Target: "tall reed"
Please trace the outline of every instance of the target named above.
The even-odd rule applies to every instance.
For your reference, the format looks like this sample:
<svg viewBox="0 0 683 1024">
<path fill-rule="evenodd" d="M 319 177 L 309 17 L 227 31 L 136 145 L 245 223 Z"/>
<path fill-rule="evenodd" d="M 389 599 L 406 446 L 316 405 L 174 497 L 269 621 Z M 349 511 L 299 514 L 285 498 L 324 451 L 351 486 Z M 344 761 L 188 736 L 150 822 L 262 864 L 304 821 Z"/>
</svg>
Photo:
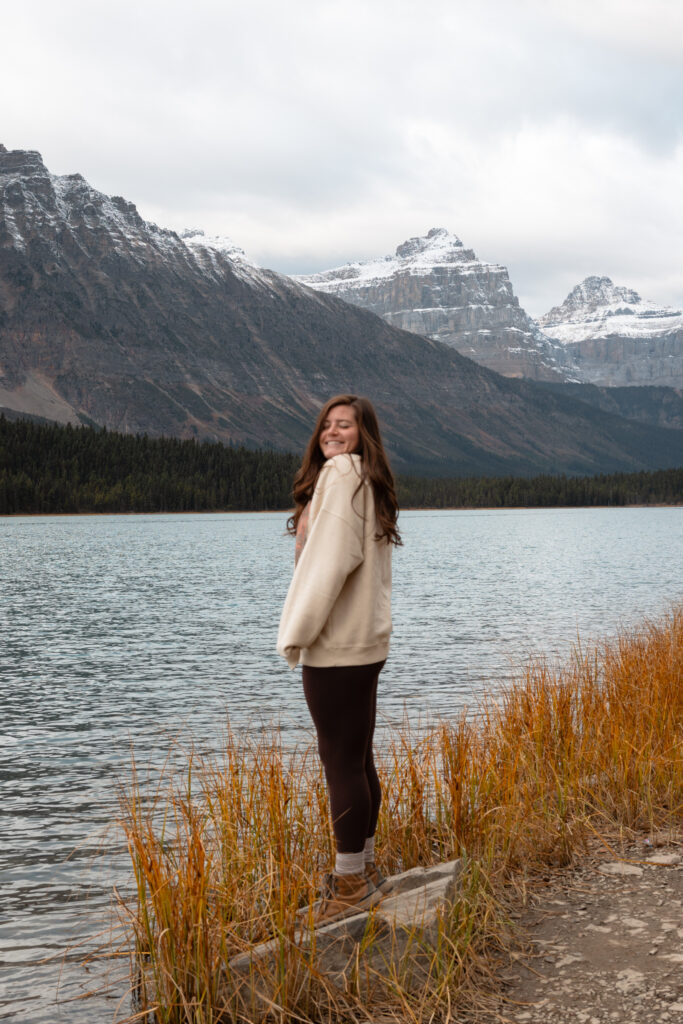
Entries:
<svg viewBox="0 0 683 1024">
<path fill-rule="evenodd" d="M 438 941 L 426 950 L 417 935 L 407 955 L 371 972 L 362 953 L 374 943 L 370 929 L 355 964 L 341 981 L 324 976 L 315 940 L 295 913 L 315 900 L 322 873 L 331 864 L 333 847 L 324 781 L 315 752 L 306 747 L 284 752 L 278 732 L 256 736 L 228 733 L 221 759 L 190 758 L 183 778 L 170 772 L 150 797 L 134 776 L 122 799 L 122 818 L 135 878 L 135 892 L 123 905 L 133 937 L 132 968 L 139 1018 L 171 1024 L 211 1024 L 230 1019 L 249 1021 L 265 1016 L 274 1021 L 405 1020 L 417 1022 L 455 1019 L 460 999 L 486 965 L 486 955 L 504 941 L 505 923 L 498 897 L 506 885 L 569 863 L 589 833 L 617 825 L 633 830 L 679 827 L 683 805 L 683 607 L 662 619 L 576 654 L 567 665 L 555 669 L 540 661 L 527 667 L 522 679 L 482 702 L 476 717 L 462 712 L 423 731 L 406 724 L 389 732 L 379 762 L 384 798 L 378 829 L 379 862 L 386 874 L 463 856 L 465 865 L 460 896 L 441 921 Z M 277 949 L 275 965 L 256 967 L 252 985 L 239 985 L 227 965 L 231 958 L 273 938 Z"/>
</svg>

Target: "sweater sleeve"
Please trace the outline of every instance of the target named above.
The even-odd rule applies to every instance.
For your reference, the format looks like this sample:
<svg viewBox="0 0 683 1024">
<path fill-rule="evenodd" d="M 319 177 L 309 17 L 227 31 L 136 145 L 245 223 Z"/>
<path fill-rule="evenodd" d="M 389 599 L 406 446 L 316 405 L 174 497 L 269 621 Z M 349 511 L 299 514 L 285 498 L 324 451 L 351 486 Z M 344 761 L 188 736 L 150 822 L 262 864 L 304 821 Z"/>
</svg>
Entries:
<svg viewBox="0 0 683 1024">
<path fill-rule="evenodd" d="M 281 617 L 277 648 L 292 669 L 297 665 L 301 649 L 310 647 L 320 634 L 348 577 L 363 561 L 363 540 L 362 493 L 354 494 L 360 482 L 352 460 L 337 455 L 322 468 L 315 491 L 320 490 L 321 503 L 311 527 L 292 579 Z"/>
</svg>

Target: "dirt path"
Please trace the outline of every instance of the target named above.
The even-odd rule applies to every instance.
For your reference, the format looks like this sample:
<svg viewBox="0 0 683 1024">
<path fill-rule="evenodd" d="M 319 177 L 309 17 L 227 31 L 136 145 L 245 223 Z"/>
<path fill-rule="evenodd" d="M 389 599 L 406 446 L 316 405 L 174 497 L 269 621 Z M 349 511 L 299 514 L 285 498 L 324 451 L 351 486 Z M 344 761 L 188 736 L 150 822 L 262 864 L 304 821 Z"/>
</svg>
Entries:
<svg viewBox="0 0 683 1024">
<path fill-rule="evenodd" d="M 526 1024 L 659 1024 L 683 1022 L 683 836 L 639 840 L 612 852 L 595 843 L 573 870 L 560 873 L 533 894 L 519 921 L 530 943 L 531 956 L 519 959 L 504 975 L 503 996 L 495 1012 L 485 1017 L 486 1022 L 511 1021 Z"/>
</svg>

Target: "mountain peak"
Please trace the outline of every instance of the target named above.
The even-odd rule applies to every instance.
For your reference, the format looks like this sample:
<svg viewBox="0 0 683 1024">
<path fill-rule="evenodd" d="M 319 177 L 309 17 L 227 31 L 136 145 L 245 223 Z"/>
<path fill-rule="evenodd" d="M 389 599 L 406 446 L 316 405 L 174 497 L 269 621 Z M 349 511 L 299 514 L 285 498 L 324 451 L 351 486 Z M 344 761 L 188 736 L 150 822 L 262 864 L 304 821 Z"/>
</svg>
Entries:
<svg viewBox="0 0 683 1024">
<path fill-rule="evenodd" d="M 408 259 L 419 254 L 427 253 L 434 255 L 447 252 L 454 249 L 463 249 L 463 244 L 459 237 L 443 228 L 432 228 L 426 235 L 413 237 L 398 245 L 394 254 L 401 259 Z"/>
<path fill-rule="evenodd" d="M 505 267 L 479 260 L 472 249 L 465 248 L 459 237 L 442 227 L 434 227 L 424 235 L 410 238 L 398 245 L 393 255 L 353 263 L 317 274 L 296 278 L 300 282 L 319 291 L 334 295 L 384 318 L 390 324 L 441 342 L 501 373 L 550 380 L 574 379 L 574 370 L 561 347 L 545 338 L 519 305 Z"/>
<path fill-rule="evenodd" d="M 570 292 L 563 304 L 564 308 L 571 309 L 582 307 L 595 308 L 599 306 L 612 305 L 621 303 L 634 304 L 639 304 L 642 300 L 636 291 L 622 286 L 616 286 L 608 276 L 588 276 Z"/>
<path fill-rule="evenodd" d="M 336 291 L 340 282 L 355 282 L 361 285 L 367 282 L 385 280 L 401 275 L 421 276 L 438 266 L 445 267 L 453 264 L 489 266 L 478 261 L 473 251 L 465 248 L 459 237 L 444 228 L 431 228 L 426 235 L 412 237 L 398 245 L 394 254 L 352 262 L 312 275 L 296 275 L 294 279 L 310 287 L 325 291 Z"/>
<path fill-rule="evenodd" d="M 683 329 L 683 311 L 643 300 L 635 290 L 615 285 L 608 276 L 589 276 L 572 290 L 561 305 L 555 307 L 539 319 L 538 323 L 546 334 L 565 345 L 582 343 L 600 338 L 615 337 L 634 339 L 649 339 L 671 335 Z"/>
<path fill-rule="evenodd" d="M 9 152 L 3 146 L 0 150 L 0 210 L 3 227 L 14 252 L 26 252 L 31 238 L 40 237 L 57 253 L 63 248 L 65 238 L 95 261 L 100 259 L 104 251 L 129 259 L 140 268 L 150 263 L 188 259 L 205 275 L 220 280 L 231 271 L 254 284 L 263 284 L 267 275 L 254 265 L 230 239 L 206 236 L 196 229 L 180 235 L 143 219 L 134 203 L 120 196 L 109 196 L 94 189 L 80 173 L 53 175 L 46 169 L 38 152 L 18 150 Z"/>
<path fill-rule="evenodd" d="M 629 315 L 639 312 L 645 307 L 655 306 L 644 302 L 635 290 L 615 285 L 609 277 L 593 275 L 587 277 L 569 293 L 562 304 L 552 309 L 538 320 L 544 328 L 553 325 L 570 321 L 582 320 L 588 317 L 622 314 Z"/>
<path fill-rule="evenodd" d="M 4 145 L 0 145 L 0 174 L 31 176 L 37 173 L 44 175 L 48 173 L 43 161 L 42 156 L 38 151 L 26 150 L 8 150 Z"/>
</svg>

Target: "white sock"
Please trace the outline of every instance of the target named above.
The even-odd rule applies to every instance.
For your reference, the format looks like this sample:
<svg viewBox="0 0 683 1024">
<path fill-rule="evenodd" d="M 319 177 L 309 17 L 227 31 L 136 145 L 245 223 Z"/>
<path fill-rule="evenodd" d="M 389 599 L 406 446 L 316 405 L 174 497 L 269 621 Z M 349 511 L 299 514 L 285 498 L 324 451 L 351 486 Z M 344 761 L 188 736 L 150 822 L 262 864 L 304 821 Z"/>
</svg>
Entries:
<svg viewBox="0 0 683 1024">
<path fill-rule="evenodd" d="M 335 863 L 335 873 L 339 875 L 363 874 L 364 870 L 364 851 L 362 850 L 356 853 L 341 853 L 337 852 Z"/>
<path fill-rule="evenodd" d="M 374 862 L 375 858 L 375 854 L 374 850 L 375 844 L 375 839 L 374 835 L 366 838 L 364 848 L 364 863 Z"/>
</svg>

